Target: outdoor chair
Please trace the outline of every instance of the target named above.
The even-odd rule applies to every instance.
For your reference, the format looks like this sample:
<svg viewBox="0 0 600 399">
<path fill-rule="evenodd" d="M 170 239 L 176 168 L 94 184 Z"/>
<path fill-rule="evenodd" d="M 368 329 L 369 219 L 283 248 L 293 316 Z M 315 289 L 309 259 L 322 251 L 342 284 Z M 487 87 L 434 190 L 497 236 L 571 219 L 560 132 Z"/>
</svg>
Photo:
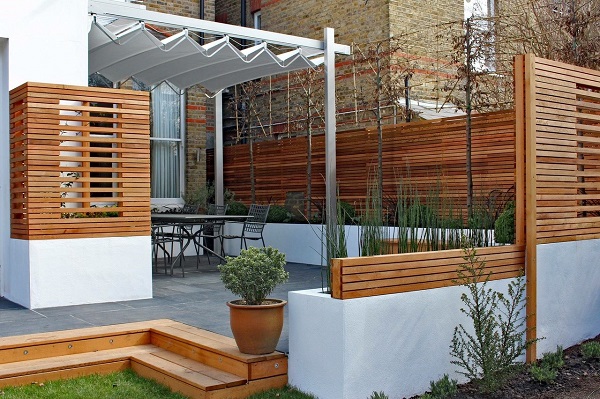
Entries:
<svg viewBox="0 0 600 399">
<path fill-rule="evenodd" d="M 219 240 L 220 246 L 222 249 L 223 245 L 222 228 L 225 223 L 221 221 L 204 225 L 199 237 L 204 241 L 205 246 L 209 247 L 207 241 L 211 240 L 215 243 L 215 240 Z M 228 205 L 221 205 L 209 204 L 207 211 L 207 215 L 225 215 L 228 209 Z M 210 263 L 210 251 L 205 251 L 209 265 Z M 200 248 L 199 242 L 194 241 L 198 253 Z M 212 248 L 214 249 L 214 245 Z"/>
<path fill-rule="evenodd" d="M 155 272 L 158 272 L 158 256 L 160 252 L 164 259 L 165 274 L 167 274 L 168 266 L 172 261 L 173 257 L 173 248 L 175 243 L 178 243 L 181 248 L 182 242 L 181 237 L 176 236 L 172 233 L 173 229 L 171 225 L 156 224 L 152 225 L 151 232 L 152 254 L 154 261 L 154 266 Z M 165 227 L 169 229 L 170 231 L 165 232 Z M 170 249 L 166 247 L 170 244 Z"/>
<path fill-rule="evenodd" d="M 157 242 L 171 242 L 170 252 L 167 255 L 172 263 L 174 243 L 179 243 L 179 248 L 183 248 L 184 240 L 193 240 L 193 226 L 163 225 L 155 233 Z M 181 209 L 181 214 L 197 214 L 200 205 L 191 204 L 185 204 Z M 184 273 L 185 254 L 181 253 L 181 261 L 182 273 Z M 199 248 L 196 248 L 196 254 L 199 255 Z M 165 263 L 165 274 L 166 272 L 166 261 Z M 197 258 L 197 268 L 199 263 Z"/>
<path fill-rule="evenodd" d="M 263 232 L 270 206 L 271 205 L 263 205 L 251 204 L 248 214 L 249 218 L 245 221 L 243 223 L 242 231 L 240 235 L 223 235 L 221 239 L 240 239 L 240 250 L 243 248 L 247 249 L 247 240 L 261 240 L 263 247 L 265 247 L 265 244 L 263 236 Z M 222 244 L 221 249 L 223 257 L 224 255 L 224 248 Z"/>
</svg>

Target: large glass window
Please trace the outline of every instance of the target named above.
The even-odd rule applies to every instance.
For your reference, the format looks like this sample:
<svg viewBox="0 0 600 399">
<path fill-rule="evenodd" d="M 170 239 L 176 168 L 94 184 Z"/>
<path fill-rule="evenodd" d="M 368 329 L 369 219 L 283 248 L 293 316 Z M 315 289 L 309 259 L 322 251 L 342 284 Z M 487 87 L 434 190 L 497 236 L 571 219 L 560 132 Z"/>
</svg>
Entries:
<svg viewBox="0 0 600 399">
<path fill-rule="evenodd" d="M 152 127 L 151 138 L 151 196 L 156 199 L 177 198 L 182 197 L 182 173 L 183 141 L 182 122 L 182 96 L 165 82 L 151 90 Z"/>
</svg>

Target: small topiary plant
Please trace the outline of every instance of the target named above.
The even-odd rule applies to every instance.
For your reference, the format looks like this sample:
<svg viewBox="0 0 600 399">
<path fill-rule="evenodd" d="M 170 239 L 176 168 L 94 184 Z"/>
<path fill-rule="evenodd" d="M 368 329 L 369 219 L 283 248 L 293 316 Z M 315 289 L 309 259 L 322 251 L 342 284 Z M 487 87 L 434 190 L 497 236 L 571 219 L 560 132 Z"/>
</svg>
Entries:
<svg viewBox="0 0 600 399">
<path fill-rule="evenodd" d="M 582 344 L 580 348 L 582 354 L 585 359 L 600 359 L 600 342 L 594 341 L 593 341 Z"/>
<path fill-rule="evenodd" d="M 285 271 L 284 267 L 286 263 L 285 255 L 274 248 L 270 247 L 262 248 L 252 247 L 246 250 L 242 250 L 238 257 L 226 257 L 226 263 L 218 266 L 221 275 L 221 279 L 227 289 L 236 295 L 240 296 L 246 305 L 260 305 L 276 286 L 287 281 L 289 277 L 289 273 Z"/>
<path fill-rule="evenodd" d="M 269 223 L 286 223 L 292 221 L 292 215 L 284 206 L 276 205 L 270 205 L 269 212 L 266 220 L 268 224 Z"/>
</svg>

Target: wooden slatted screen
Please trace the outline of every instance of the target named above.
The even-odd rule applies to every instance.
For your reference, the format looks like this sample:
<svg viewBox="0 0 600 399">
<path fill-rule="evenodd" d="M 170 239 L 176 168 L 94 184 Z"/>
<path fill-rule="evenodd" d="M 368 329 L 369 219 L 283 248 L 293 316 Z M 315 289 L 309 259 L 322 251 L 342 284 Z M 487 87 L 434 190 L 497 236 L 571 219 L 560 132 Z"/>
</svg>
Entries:
<svg viewBox="0 0 600 399">
<path fill-rule="evenodd" d="M 384 191 L 386 196 L 395 198 L 400 178 L 410 176 L 410 183 L 424 196 L 439 180 L 445 189 L 446 195 L 465 203 L 456 204 L 464 207 L 466 203 L 465 117 L 461 116 L 436 120 L 401 124 L 385 128 L 383 145 Z M 513 110 L 475 115 L 473 119 L 473 156 L 474 193 L 478 196 L 489 196 L 491 192 L 502 193 L 511 190 L 514 184 L 514 172 L 515 162 L 514 151 L 515 119 Z M 298 137 L 273 141 L 254 143 L 254 158 L 257 201 L 283 204 L 288 192 L 306 192 L 307 137 Z M 377 129 L 371 128 L 337 133 L 337 179 L 339 183 L 340 199 L 357 204 L 363 202 L 367 193 L 369 180 L 373 181 L 377 160 Z M 247 203 L 251 202 L 249 148 L 248 144 L 225 147 L 224 152 L 224 186 L 236 193 L 236 199 Z M 316 199 L 323 199 L 325 195 L 325 184 L 324 180 L 325 162 L 324 135 L 318 135 L 312 139 L 312 196 Z M 208 152 L 207 162 L 209 179 L 213 176 L 212 165 L 212 153 Z"/>
<path fill-rule="evenodd" d="M 591 70 L 539 58 L 529 57 L 529 64 L 524 67 L 530 69 L 532 74 L 532 82 L 526 95 L 526 101 L 531 101 L 534 107 L 535 121 L 528 132 L 530 145 L 535 145 L 535 167 L 531 171 L 535 186 L 535 218 L 537 226 L 537 243 L 545 243 L 600 238 L 600 71 Z"/>
<path fill-rule="evenodd" d="M 453 281 L 458 277 L 457 273 L 461 264 L 465 263 L 463 250 L 450 250 L 364 257 L 332 259 L 332 298 L 347 299 L 430 289 L 456 285 Z M 490 280 L 495 280 L 516 277 L 524 272 L 525 247 L 521 245 L 509 245 L 493 247 L 477 248 L 477 254 L 480 259 L 486 261 L 486 271 L 491 273 Z"/>
<path fill-rule="evenodd" d="M 11 191 L 11 237 L 21 239 L 39 239 L 150 235 L 150 183 L 149 100 L 148 93 L 122 90 L 33 83 L 27 83 L 10 91 L 10 110 L 11 120 L 10 143 Z"/>
</svg>

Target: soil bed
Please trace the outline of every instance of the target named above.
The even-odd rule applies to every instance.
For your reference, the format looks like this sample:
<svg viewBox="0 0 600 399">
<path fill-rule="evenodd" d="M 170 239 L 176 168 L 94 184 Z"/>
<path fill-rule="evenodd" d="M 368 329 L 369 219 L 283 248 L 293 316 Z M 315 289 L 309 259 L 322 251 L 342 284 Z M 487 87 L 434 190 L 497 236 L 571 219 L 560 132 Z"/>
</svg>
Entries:
<svg viewBox="0 0 600 399">
<path fill-rule="evenodd" d="M 492 394 L 482 394 L 478 393 L 475 386 L 471 383 L 459 385 L 459 393 L 453 398 L 460 399 L 579 399 L 600 399 L 600 359 L 584 359 L 580 350 L 580 345 L 576 345 L 564 350 L 565 360 L 564 366 L 558 371 L 558 375 L 555 381 L 547 384 L 538 382 L 531 377 L 528 367 L 523 367 L 523 370 L 514 375 L 500 391 Z M 592 340 L 600 342 L 600 334 Z M 410 399 L 417 399 L 417 395 Z"/>
</svg>

